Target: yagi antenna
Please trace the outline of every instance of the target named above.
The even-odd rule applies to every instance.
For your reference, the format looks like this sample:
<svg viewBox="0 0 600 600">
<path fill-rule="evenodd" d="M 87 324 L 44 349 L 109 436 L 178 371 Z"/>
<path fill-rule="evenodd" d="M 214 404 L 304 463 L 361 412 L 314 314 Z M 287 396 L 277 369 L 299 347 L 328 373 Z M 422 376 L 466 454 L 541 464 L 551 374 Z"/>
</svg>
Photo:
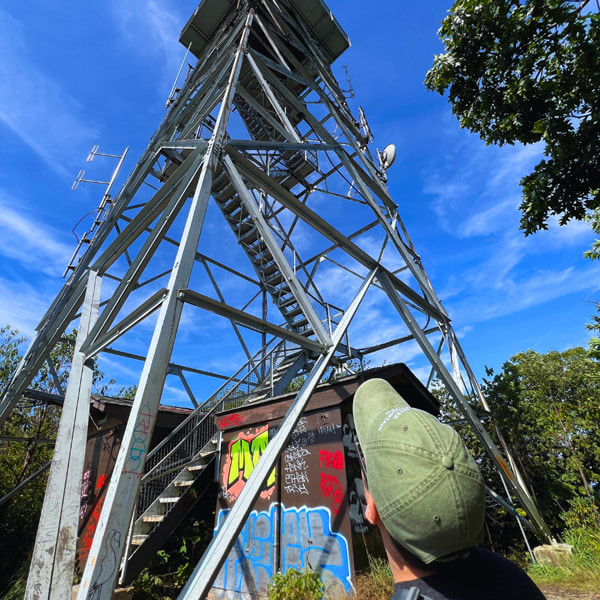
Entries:
<svg viewBox="0 0 600 600">
<path fill-rule="evenodd" d="M 343 64 L 343 68 L 345 72 L 348 85 L 348 90 L 341 90 L 343 94 L 347 94 L 346 98 L 354 98 L 354 92 L 350 76 L 349 75 L 348 66 Z"/>
<path fill-rule="evenodd" d="M 365 145 L 373 141 L 374 137 L 371 130 L 369 125 L 363 108 L 359 106 L 359 115 L 360 125 L 363 132 L 364 141 Z"/>
<path fill-rule="evenodd" d="M 95 233 L 106 217 L 108 212 L 108 207 L 112 204 L 113 200 L 110 192 L 128 151 L 128 146 L 124 151 L 122 155 L 99 153 L 99 145 L 94 145 L 85 161 L 92 162 L 95 156 L 102 156 L 120 159 L 109 181 L 101 181 L 84 179 L 85 174 L 85 170 L 80 170 L 72 186 L 73 191 L 77 189 L 80 183 L 89 183 L 102 184 L 108 186 L 97 209 L 91 211 L 79 220 L 73 228 L 73 233 L 78 240 L 77 246 L 63 274 L 63 279 L 70 270 L 74 271 L 76 267 L 76 260 L 81 248 L 85 244 L 91 244 L 94 237 Z M 97 213 L 90 230 L 84 233 L 80 240 L 75 232 L 76 227 L 87 217 L 95 212 Z"/>
</svg>

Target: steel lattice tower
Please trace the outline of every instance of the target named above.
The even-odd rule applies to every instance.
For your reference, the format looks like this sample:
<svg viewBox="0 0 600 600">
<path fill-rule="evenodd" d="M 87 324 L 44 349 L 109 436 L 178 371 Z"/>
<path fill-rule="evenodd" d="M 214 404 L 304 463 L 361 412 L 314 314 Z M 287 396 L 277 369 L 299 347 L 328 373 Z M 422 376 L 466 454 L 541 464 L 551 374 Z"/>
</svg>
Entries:
<svg viewBox="0 0 600 600">
<path fill-rule="evenodd" d="M 204 598 L 314 389 L 330 369 L 342 369 L 352 360 L 411 341 L 416 342 L 489 454 L 507 488 L 529 514 L 530 525 L 542 539 L 550 535 L 506 451 L 500 452 L 466 397 L 474 398 L 488 407 L 460 347 L 447 314 L 432 287 L 386 186 L 385 161 L 369 152 L 370 134 L 364 118 L 355 119 L 329 67 L 349 45 L 346 35 L 321 0 L 204 0 L 183 30 L 181 41 L 198 59 L 119 194 L 102 205 L 98 226 L 87 248 L 71 266 L 68 280 L 40 322 L 36 335 L 0 401 L 0 423 L 4 421 L 68 327 L 78 325 L 78 336 L 28 585 L 26 598 L 67 598 L 71 592 L 83 458 L 94 360 L 101 352 L 143 361 L 135 398 L 77 598 L 110 599 L 128 543 L 136 502 L 153 503 L 145 482 L 166 471 L 164 463 L 175 455 L 191 459 L 209 443 L 213 432 L 203 433 L 212 413 L 232 402 L 249 402 L 280 394 L 297 375 L 305 374 L 304 384 L 226 521 L 206 551 L 180 598 Z M 146 453 L 168 374 L 176 376 L 197 408 L 166 442 Z M 225 376 L 203 369 L 203 362 L 222 344 L 226 324 L 245 359 Z M 376 322 L 366 331 L 370 305 L 384 302 L 395 319 L 392 329 L 380 328 Z M 212 394 L 191 382 L 216 376 L 226 381 Z M 182 318 L 200 323 L 195 340 L 186 339 Z"/>
</svg>

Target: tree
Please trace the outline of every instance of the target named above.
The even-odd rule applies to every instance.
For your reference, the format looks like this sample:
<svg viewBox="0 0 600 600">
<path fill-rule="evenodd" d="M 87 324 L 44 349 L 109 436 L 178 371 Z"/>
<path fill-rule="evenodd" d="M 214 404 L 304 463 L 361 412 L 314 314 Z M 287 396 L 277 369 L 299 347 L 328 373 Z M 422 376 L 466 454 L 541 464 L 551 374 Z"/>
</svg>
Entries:
<svg viewBox="0 0 600 600">
<path fill-rule="evenodd" d="M 488 400 L 493 421 L 501 432 L 525 482 L 550 528 L 557 534 L 563 530 L 574 506 L 597 507 L 600 500 L 600 432 L 597 425 L 600 419 L 600 380 L 597 362 L 589 357 L 584 348 L 573 348 L 561 353 L 555 352 L 540 354 L 530 350 L 516 355 L 504 363 L 501 371 L 495 375 L 490 369 L 481 389 Z M 507 556 L 524 556 L 525 547 L 514 516 L 501 507 L 495 506 L 487 512 L 485 544 Z M 500 478 L 482 445 L 468 425 L 458 424 L 456 428 L 474 456 L 488 485 L 497 491 L 503 490 Z M 460 413 L 445 388 L 437 386 L 433 392 L 441 404 L 443 420 L 451 422 L 460 420 Z M 491 437 L 498 443 L 494 430 L 488 427 Z M 477 401 L 471 402 L 476 409 L 482 408 Z"/>
<path fill-rule="evenodd" d="M 0 430 L 0 498 L 2 498 L 51 461 L 61 410 L 59 406 L 22 397 Z M 26 561 L 34 543 L 45 492 L 48 469 L 21 489 L 19 493 L 0 505 L 0 596 L 15 574 L 22 574 L 19 569 Z M 7 326 L 0 328 L 0 394 L 21 360 L 19 349 L 25 340 L 18 332 Z M 66 389 L 76 335 L 76 330 L 63 337 L 52 351 L 50 356 L 56 376 L 62 390 Z M 60 395 L 55 378 L 48 365 L 44 365 L 30 386 L 34 389 Z M 94 383 L 103 393 L 107 386 L 102 383 L 103 374 L 95 369 Z"/>
<path fill-rule="evenodd" d="M 60 415 L 60 408 L 46 403 L 38 403 L 22 397 L 0 431 L 0 499 L 49 462 L 52 458 L 53 448 L 52 441 L 56 436 Z M 48 470 L 31 482 L 16 495 L 0 506 L 0 591 L 9 583 L 13 575 L 27 558 L 34 541 L 45 490 Z M 4 387 L 21 359 L 19 348 L 24 341 L 17 331 L 5 327 L 0 329 L 0 391 Z M 53 353 L 53 361 L 62 384 L 66 385 L 67 369 L 72 354 L 69 342 L 64 340 Z M 35 388 L 54 393 L 58 393 L 52 376 L 46 365 L 33 384 Z"/>
<path fill-rule="evenodd" d="M 560 514 L 569 508 L 569 501 L 581 496 L 599 499 L 600 493 L 600 432 L 597 426 L 600 419 L 600 379 L 598 375 L 598 363 L 590 359 L 583 348 L 573 348 L 561 353 L 553 351 L 543 355 L 530 350 L 513 357 L 503 365 L 502 371 L 484 383 L 484 392 L 489 400 L 494 420 L 498 425 L 543 514 L 551 527 L 561 527 Z"/>
<path fill-rule="evenodd" d="M 521 180 L 523 191 L 521 228 L 527 235 L 546 228 L 549 216 L 558 215 L 561 226 L 571 219 L 584 219 L 589 212 L 600 207 L 600 48 L 600 14 L 582 12 L 580 3 L 563 0 L 457 0 L 442 23 L 439 33 L 446 52 L 437 56 L 424 81 L 428 89 L 443 94 L 447 91 L 453 111 L 462 126 L 478 134 L 487 144 L 545 143 L 544 157 L 531 173 Z"/>
</svg>

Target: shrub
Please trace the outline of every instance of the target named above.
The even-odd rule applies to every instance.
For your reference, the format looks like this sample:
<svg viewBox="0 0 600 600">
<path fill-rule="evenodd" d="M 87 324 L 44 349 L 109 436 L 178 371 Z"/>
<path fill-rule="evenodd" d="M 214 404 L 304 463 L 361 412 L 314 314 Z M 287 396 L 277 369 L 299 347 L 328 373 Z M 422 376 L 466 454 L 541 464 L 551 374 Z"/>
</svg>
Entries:
<svg viewBox="0 0 600 600">
<path fill-rule="evenodd" d="M 355 579 L 355 587 L 356 593 L 355 598 L 358 600 L 389 600 L 393 593 L 394 589 L 394 584 L 390 566 L 386 559 L 379 558 L 369 559 L 370 570 L 357 575 Z"/>
<path fill-rule="evenodd" d="M 320 600 L 323 596 L 323 584 L 318 574 L 308 570 L 299 570 L 292 568 L 283 573 L 276 573 L 272 578 L 268 588 L 267 600 Z"/>
</svg>

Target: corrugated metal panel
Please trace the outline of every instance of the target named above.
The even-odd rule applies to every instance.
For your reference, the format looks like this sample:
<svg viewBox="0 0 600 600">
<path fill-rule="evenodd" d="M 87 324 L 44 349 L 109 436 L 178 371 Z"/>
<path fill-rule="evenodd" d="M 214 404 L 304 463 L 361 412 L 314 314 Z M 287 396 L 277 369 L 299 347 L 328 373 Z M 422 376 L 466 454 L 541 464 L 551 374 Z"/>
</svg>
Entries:
<svg viewBox="0 0 600 600">
<path fill-rule="evenodd" d="M 326 54 L 330 64 L 350 46 L 349 39 L 325 3 L 321 0 L 289 0 L 291 7 L 306 24 L 315 36 L 319 44 Z M 236 9 L 237 0 L 203 0 L 197 8 L 181 33 L 180 41 L 186 48 L 191 44 L 191 51 L 196 57 L 200 57 L 208 42 L 222 25 L 226 18 Z"/>
</svg>

